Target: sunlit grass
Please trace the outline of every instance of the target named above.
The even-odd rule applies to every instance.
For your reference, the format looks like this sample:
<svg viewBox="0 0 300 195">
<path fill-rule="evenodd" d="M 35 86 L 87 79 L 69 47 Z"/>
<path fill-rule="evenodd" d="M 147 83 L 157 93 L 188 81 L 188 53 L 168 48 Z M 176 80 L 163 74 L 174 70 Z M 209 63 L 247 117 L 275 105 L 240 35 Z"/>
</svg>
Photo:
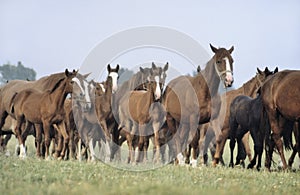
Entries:
<svg viewBox="0 0 300 195">
<path fill-rule="evenodd" d="M 28 158 L 24 160 L 12 155 L 10 156 L 0 155 L 0 178 L 1 182 L 0 189 L 0 194 L 62 194 L 66 193 L 71 194 L 184 194 L 217 194 L 231 194 L 235 193 L 252 194 L 298 194 L 300 187 L 300 170 L 285 172 L 275 171 L 270 173 L 263 170 L 260 173 L 255 170 L 249 170 L 238 167 L 234 169 L 220 166 L 216 168 L 208 167 L 202 167 L 194 168 L 169 165 L 153 170 L 137 172 L 127 171 L 117 169 L 99 162 L 95 163 L 91 163 L 72 161 L 58 161 L 54 160 L 48 161 L 34 158 L 34 147 L 29 145 L 28 154 Z M 9 149 L 13 154 L 14 143 L 9 144 Z"/>
</svg>

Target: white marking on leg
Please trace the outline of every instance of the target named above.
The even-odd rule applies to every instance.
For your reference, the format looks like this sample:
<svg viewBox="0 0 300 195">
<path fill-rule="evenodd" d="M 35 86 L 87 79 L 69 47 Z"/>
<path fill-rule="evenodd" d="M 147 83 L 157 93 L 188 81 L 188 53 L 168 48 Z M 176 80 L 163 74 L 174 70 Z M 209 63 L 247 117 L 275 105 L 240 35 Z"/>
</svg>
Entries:
<svg viewBox="0 0 300 195">
<path fill-rule="evenodd" d="M 20 156 L 19 154 L 20 158 L 26 158 L 26 149 L 24 145 L 22 143 L 20 146 Z"/>
<path fill-rule="evenodd" d="M 184 156 L 183 157 L 182 153 L 179 153 L 177 156 L 178 164 L 181 166 L 185 165 Z"/>
<path fill-rule="evenodd" d="M 89 144 L 90 155 L 90 159 L 93 163 L 95 160 L 95 153 L 93 145 L 93 139 L 90 139 Z"/>
</svg>

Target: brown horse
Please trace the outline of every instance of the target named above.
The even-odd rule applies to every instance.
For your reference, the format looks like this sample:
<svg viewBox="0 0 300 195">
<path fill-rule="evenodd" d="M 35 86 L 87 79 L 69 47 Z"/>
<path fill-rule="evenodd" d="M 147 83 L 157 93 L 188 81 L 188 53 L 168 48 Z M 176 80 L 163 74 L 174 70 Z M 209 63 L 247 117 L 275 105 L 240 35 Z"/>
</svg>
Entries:
<svg viewBox="0 0 300 195">
<path fill-rule="evenodd" d="M 211 45 L 210 46 L 215 55 L 207 63 L 205 69 L 201 71 L 195 77 L 185 76 L 181 76 L 172 80 L 167 86 L 163 96 L 163 104 L 167 112 L 167 123 L 169 128 L 174 132 L 178 131 L 175 135 L 175 139 L 177 158 L 180 164 L 184 164 L 182 152 L 183 151 L 181 141 L 183 142 L 185 146 L 188 139 L 192 139 L 193 135 L 194 135 L 199 124 L 207 123 L 211 117 L 211 98 L 217 95 L 220 81 L 221 79 L 223 82 L 225 87 L 230 87 L 233 82 L 233 78 L 232 74 L 233 68 L 233 59 L 231 54 L 234 49 L 232 46 L 229 50 L 222 48 L 217 49 Z"/>
<path fill-rule="evenodd" d="M 276 146 L 281 158 L 283 165 L 283 169 L 287 169 L 287 164 L 284 156 L 283 145 L 281 138 L 282 134 L 284 134 L 288 131 L 290 131 L 290 129 L 285 128 L 285 124 L 292 122 L 292 123 L 300 121 L 300 84 L 299 86 L 300 78 L 300 71 L 296 70 L 285 70 L 278 73 L 271 78 L 267 80 L 261 89 L 261 95 L 263 104 L 265 109 L 267 113 L 270 124 L 272 133 L 272 138 Z M 270 169 L 272 157 L 273 147 L 269 145 L 269 151 L 267 151 L 266 164 L 266 168 Z M 296 139 L 296 143 L 298 152 L 300 152 L 299 141 L 299 133 Z"/>
<path fill-rule="evenodd" d="M 72 80 L 76 75 L 77 71 L 70 72 L 66 69 L 64 77 L 56 81 L 56 83 L 52 89 L 45 92 L 41 92 L 37 90 L 33 89 L 25 89 L 15 94 L 12 99 L 11 108 L 11 113 L 16 117 L 17 123 L 16 131 L 16 135 L 19 141 L 20 147 L 20 157 L 26 157 L 25 148 L 25 142 L 27 135 L 27 133 L 32 124 L 42 124 L 43 129 L 44 131 L 46 152 L 45 156 L 46 160 L 49 156 L 50 136 L 50 129 L 53 124 L 57 124 L 57 125 L 61 130 L 64 136 L 65 140 L 64 139 L 65 144 L 64 148 L 62 152 L 62 156 L 64 156 L 65 148 L 69 138 L 68 137 L 63 121 L 65 116 L 64 102 L 68 94 L 72 92 L 73 86 L 74 81 Z M 22 132 L 21 126 L 25 122 L 25 130 Z M 41 132 L 37 130 L 36 133 L 38 138 Z"/>
<path fill-rule="evenodd" d="M 48 76 L 43 77 L 35 81 L 14 80 L 10 81 L 5 85 L 1 87 L 0 94 L 1 98 L 0 99 L 0 128 L 1 130 L 5 122 L 6 117 L 9 115 L 14 118 L 15 118 L 14 114 L 11 113 L 10 106 L 11 101 L 14 95 L 19 92 L 26 89 L 30 89 L 33 88 L 41 92 L 44 92 L 51 89 L 56 85 L 57 81 L 65 77 L 65 73 L 63 71 L 62 73 L 58 73 L 52 74 Z M 75 80 L 74 78 L 74 95 L 75 95 L 79 96 L 87 102 L 89 98 L 87 93 L 87 96 L 83 90 L 83 89 L 86 84 L 86 83 L 81 81 L 77 79 Z M 36 138 L 37 145 L 42 142 L 41 137 L 37 139 Z M 77 74 L 78 77 L 81 74 Z M 38 130 L 42 132 L 42 129 Z M 38 156 L 41 154 L 37 154 Z"/>
<path fill-rule="evenodd" d="M 149 139 L 148 137 L 154 134 L 155 140 L 155 146 L 159 149 L 159 145 L 158 141 L 159 137 L 158 133 L 161 123 L 161 119 L 162 117 L 159 108 L 154 105 L 154 103 L 160 100 L 163 85 L 163 81 L 161 75 L 164 72 L 160 71 L 156 72 L 156 71 L 150 68 L 150 75 L 148 76 L 148 80 L 145 86 L 146 91 L 144 90 L 131 91 L 131 92 L 124 95 L 120 102 L 119 110 L 120 122 L 121 120 L 120 126 L 126 133 L 122 132 L 126 137 L 129 149 L 129 162 L 134 162 L 134 149 L 133 142 L 134 136 L 137 136 L 139 139 L 138 145 L 139 151 L 137 162 L 141 161 L 142 155 L 144 155 L 144 160 L 146 160 L 147 156 L 146 154 L 148 146 Z M 157 150 L 156 162 L 159 160 L 159 150 Z M 150 125 L 154 129 L 152 130 L 148 130 Z M 141 153 L 143 149 L 144 153 Z"/>
<path fill-rule="evenodd" d="M 95 155 L 94 146 L 97 141 L 100 142 L 102 138 L 105 142 L 106 152 L 106 156 L 105 161 L 110 161 L 110 157 L 111 153 L 110 149 L 111 135 L 111 130 L 108 126 L 108 119 L 112 114 L 112 97 L 113 91 L 118 89 L 113 85 L 117 83 L 118 76 L 119 66 L 118 64 L 116 68 L 113 68 L 109 65 L 107 66 L 108 74 L 106 81 L 101 83 L 93 82 L 90 83 L 90 92 L 92 99 L 92 109 L 88 110 L 84 109 L 79 102 L 73 101 L 78 105 L 73 106 L 74 112 L 73 110 L 74 117 L 77 123 L 78 131 L 80 139 L 87 148 L 90 155 L 88 157 L 89 160 L 94 161 L 95 159 Z M 80 150 L 81 144 L 80 142 L 78 145 L 78 155 L 80 161 L 81 159 L 81 154 Z"/>
<path fill-rule="evenodd" d="M 214 157 L 213 166 L 217 165 L 223 153 L 224 147 L 227 139 L 229 135 L 229 127 L 230 105 L 232 101 L 236 96 L 241 95 L 246 95 L 254 98 L 259 88 L 267 78 L 268 76 L 278 72 L 278 67 L 273 71 L 271 71 L 266 67 L 264 71 L 262 71 L 257 68 L 257 74 L 251 79 L 245 83 L 244 83 L 242 87 L 238 88 L 239 89 L 229 91 L 222 95 L 221 96 L 221 106 L 220 111 L 218 117 L 210 122 L 210 126 L 214 129 L 216 137 L 216 152 Z M 250 161 L 251 159 L 251 154 L 247 136 L 246 143 L 245 141 L 245 136 L 243 139 L 244 146 L 248 155 Z"/>
</svg>

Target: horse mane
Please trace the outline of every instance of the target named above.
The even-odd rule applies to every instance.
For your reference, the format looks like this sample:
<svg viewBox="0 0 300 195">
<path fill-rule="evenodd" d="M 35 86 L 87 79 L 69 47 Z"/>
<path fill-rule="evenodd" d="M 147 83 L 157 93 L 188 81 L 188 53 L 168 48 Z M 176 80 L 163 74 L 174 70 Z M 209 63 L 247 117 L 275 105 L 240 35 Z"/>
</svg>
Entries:
<svg viewBox="0 0 300 195">
<path fill-rule="evenodd" d="M 50 91 L 52 92 L 54 88 L 58 87 L 56 86 L 58 81 L 60 81 L 60 80 L 65 78 L 65 74 L 63 71 L 62 73 L 58 73 L 52 74 L 48 76 L 43 77 L 39 80 L 44 80 L 45 84 L 44 82 L 45 87 L 46 85 L 48 89 L 52 89 Z"/>
<path fill-rule="evenodd" d="M 64 78 L 62 78 L 58 80 L 51 90 L 49 90 L 50 94 L 54 92 L 60 85 L 63 80 L 64 82 Z"/>
<path fill-rule="evenodd" d="M 256 75 L 253 77 L 242 85 L 243 86 L 237 89 L 244 88 L 246 92 L 247 90 L 248 92 L 247 87 L 248 85 L 249 87 L 249 84 L 253 82 L 253 81 L 256 77 Z"/>
</svg>

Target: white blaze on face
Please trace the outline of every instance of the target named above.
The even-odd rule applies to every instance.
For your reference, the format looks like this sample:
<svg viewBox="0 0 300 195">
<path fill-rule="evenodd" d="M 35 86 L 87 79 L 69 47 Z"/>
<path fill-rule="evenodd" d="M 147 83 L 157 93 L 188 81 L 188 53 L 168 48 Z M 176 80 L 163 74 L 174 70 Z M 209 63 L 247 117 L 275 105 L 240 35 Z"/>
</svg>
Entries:
<svg viewBox="0 0 300 195">
<path fill-rule="evenodd" d="M 155 92 L 155 98 L 156 100 L 160 99 L 161 95 L 161 92 L 159 82 L 159 76 L 155 76 L 156 87 Z"/>
<path fill-rule="evenodd" d="M 112 72 L 108 75 L 111 77 L 112 77 L 112 91 L 113 93 L 117 91 L 117 87 L 119 87 L 117 85 L 118 73 L 114 72 Z"/>
<path fill-rule="evenodd" d="M 103 92 L 105 93 L 106 90 L 105 89 L 104 85 L 101 83 L 100 82 L 100 86 Z"/>
<path fill-rule="evenodd" d="M 83 83 L 83 87 L 82 84 L 79 79 L 75 77 L 75 78 L 72 79 L 72 81 L 74 81 L 76 83 L 80 90 L 81 95 L 84 97 L 87 104 L 88 108 L 91 108 L 91 101 L 88 89 L 88 85 L 90 84 L 86 83 L 88 82 L 84 80 Z"/>
<path fill-rule="evenodd" d="M 231 84 L 233 81 L 233 77 L 231 68 L 230 63 L 228 57 L 226 57 L 224 58 L 226 65 L 226 73 L 225 82 L 226 80 L 228 84 L 229 83 Z"/>
</svg>

